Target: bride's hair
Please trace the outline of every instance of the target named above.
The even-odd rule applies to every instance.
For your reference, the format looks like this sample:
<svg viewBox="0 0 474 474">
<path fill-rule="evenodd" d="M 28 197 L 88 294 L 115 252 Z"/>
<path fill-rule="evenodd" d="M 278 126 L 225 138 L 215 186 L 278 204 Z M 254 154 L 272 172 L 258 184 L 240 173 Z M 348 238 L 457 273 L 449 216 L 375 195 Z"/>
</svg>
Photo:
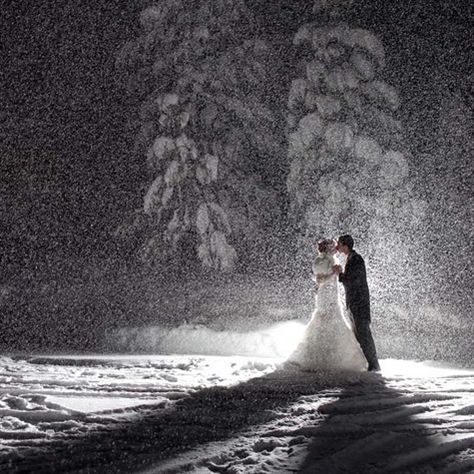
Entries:
<svg viewBox="0 0 474 474">
<path fill-rule="evenodd" d="M 325 238 L 318 240 L 317 245 L 318 251 L 321 253 L 327 253 L 335 244 L 334 240 L 326 238 Z"/>
</svg>

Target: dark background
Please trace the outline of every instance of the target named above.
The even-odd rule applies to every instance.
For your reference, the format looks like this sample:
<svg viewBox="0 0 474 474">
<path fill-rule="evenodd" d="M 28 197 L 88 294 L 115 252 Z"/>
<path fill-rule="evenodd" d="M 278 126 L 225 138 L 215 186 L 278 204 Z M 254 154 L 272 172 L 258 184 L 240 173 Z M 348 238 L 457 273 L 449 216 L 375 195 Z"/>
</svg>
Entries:
<svg viewBox="0 0 474 474">
<path fill-rule="evenodd" d="M 217 320 L 224 315 L 231 320 L 262 316 L 263 306 L 270 315 L 275 307 L 282 318 L 300 317 L 311 312 L 311 284 L 306 275 L 266 282 L 244 274 L 238 283 L 217 275 L 202 292 L 206 282 L 200 278 L 177 286 L 166 274 L 150 275 L 116 270 L 124 249 L 118 250 L 112 234 L 124 217 L 142 204 L 146 174 L 143 157 L 135 155 L 136 99 L 126 94 L 115 69 L 115 55 L 122 44 L 139 33 L 138 15 L 146 2 L 105 1 L 83 2 L 69 0 L 36 2 L 24 0 L 1 5 L 0 105 L 0 347 L 18 350 L 45 350 L 49 347 L 89 350 L 97 349 L 106 327 L 155 324 L 157 315 L 166 315 L 171 325 L 184 322 L 189 312 Z M 439 152 L 444 144 L 439 122 L 453 96 L 461 99 L 470 114 L 466 119 L 472 124 L 473 94 L 472 22 L 474 5 L 459 1 L 414 0 L 409 2 L 374 0 L 356 3 L 348 13 L 348 23 L 370 29 L 381 37 L 386 49 L 387 64 L 383 78 L 399 90 L 402 102 L 400 113 L 406 128 L 407 146 L 412 149 L 414 172 L 422 186 L 428 189 L 431 201 L 440 201 L 432 222 L 434 228 L 419 229 L 429 257 L 442 271 L 431 275 L 441 290 L 434 291 L 430 282 L 422 285 L 430 300 L 456 306 L 455 312 L 445 312 L 436 323 L 429 319 L 397 320 L 397 314 L 375 316 L 387 341 L 392 340 L 397 330 L 401 340 L 419 335 L 419 344 L 409 343 L 381 355 L 404 356 L 448 357 L 455 347 L 461 360 L 470 359 L 469 338 L 464 335 L 470 312 L 466 294 L 470 294 L 468 256 L 472 254 L 468 221 L 462 236 L 453 238 L 453 223 L 473 220 L 465 197 L 472 193 L 472 157 L 462 155 L 472 137 L 462 130 L 454 143 L 456 162 L 446 166 L 452 157 Z M 279 48 L 281 73 L 274 82 L 276 100 L 285 114 L 289 79 L 293 71 L 292 36 L 302 24 L 314 20 L 311 1 L 260 1 L 248 2 L 256 16 L 261 34 Z M 453 266 L 448 272 L 435 255 L 440 249 Z M 284 188 L 286 168 L 281 166 L 280 187 Z M 438 186 L 446 182 L 450 188 L 438 196 Z M 442 289 L 448 280 L 454 282 L 448 291 Z M 415 272 L 424 270 L 415 261 Z M 442 208 L 449 199 L 449 209 Z"/>
<path fill-rule="evenodd" d="M 65 0 L 58 2 L 13 1 L 2 8 L 1 53 L 1 143 L 0 156 L 2 275 L 4 281 L 22 274 L 29 275 L 36 269 L 50 271 L 60 262 L 92 261 L 114 255 L 113 232 L 127 212 L 141 206 L 145 171 L 141 158 L 133 155 L 135 104 L 125 93 L 114 68 L 115 54 L 123 43 L 139 33 L 138 15 L 144 3 L 108 1 L 84 2 Z M 472 48 L 473 5 L 461 1 L 416 0 L 409 2 L 379 0 L 367 2 L 356 2 L 351 10 L 349 22 L 372 30 L 380 36 L 386 48 L 387 60 L 385 79 L 398 88 L 402 99 L 401 115 L 407 130 L 407 143 L 414 155 L 435 152 L 438 146 L 437 123 L 440 110 L 439 95 L 443 89 L 452 88 L 472 102 L 473 53 Z M 270 39 L 282 38 L 282 54 L 290 48 L 292 36 L 299 26 L 314 19 L 311 1 L 299 2 L 287 1 L 272 2 L 260 0 L 249 3 L 259 23 L 262 35 Z M 275 82 L 281 105 L 285 108 L 287 75 L 292 69 L 291 52 L 282 62 L 282 74 Z M 428 171 L 424 179 L 431 179 Z"/>
</svg>

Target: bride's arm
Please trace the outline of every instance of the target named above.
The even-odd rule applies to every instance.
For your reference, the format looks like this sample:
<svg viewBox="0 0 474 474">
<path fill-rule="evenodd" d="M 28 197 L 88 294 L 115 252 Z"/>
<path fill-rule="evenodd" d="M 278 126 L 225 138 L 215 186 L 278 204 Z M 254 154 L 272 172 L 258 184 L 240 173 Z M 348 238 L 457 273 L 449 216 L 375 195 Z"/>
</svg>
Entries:
<svg viewBox="0 0 474 474">
<path fill-rule="evenodd" d="M 333 275 L 332 264 L 332 260 L 325 257 L 318 257 L 313 268 L 313 279 L 316 283 L 320 284 L 330 279 Z"/>
<path fill-rule="evenodd" d="M 315 279 L 316 283 L 320 284 L 327 280 L 331 278 L 332 274 L 321 273 L 318 273 L 315 275 Z"/>
</svg>

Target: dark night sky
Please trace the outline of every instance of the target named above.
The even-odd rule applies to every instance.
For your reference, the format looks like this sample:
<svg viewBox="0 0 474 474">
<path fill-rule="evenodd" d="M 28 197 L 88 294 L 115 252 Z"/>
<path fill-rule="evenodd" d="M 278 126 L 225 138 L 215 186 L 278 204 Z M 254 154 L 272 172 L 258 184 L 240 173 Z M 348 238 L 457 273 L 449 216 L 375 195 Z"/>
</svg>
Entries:
<svg viewBox="0 0 474 474">
<path fill-rule="evenodd" d="M 140 175 L 140 164 L 132 161 L 130 150 L 133 140 L 126 125 L 130 112 L 130 104 L 117 84 L 114 69 L 114 53 L 121 44 L 135 35 L 140 2 L 101 1 L 83 2 L 68 0 L 39 2 L 31 0 L 11 3 L 2 9 L 1 98 L 2 108 L 0 185 L 20 216 L 28 216 L 29 222 L 17 228 L 42 233 L 47 226 L 47 237 L 36 240 L 36 252 L 64 247 L 69 252 L 79 249 L 86 254 L 106 248 L 107 234 L 119 221 L 121 212 L 134 207 Z M 356 22 L 373 30 L 381 36 L 387 51 L 386 78 L 401 91 L 405 121 L 418 125 L 411 135 L 415 147 L 429 145 L 430 122 L 420 123 L 421 118 L 433 116 L 437 106 L 434 102 L 433 87 L 442 71 L 447 70 L 461 82 L 473 72 L 473 32 L 474 7 L 472 2 L 432 0 L 372 0 L 356 7 Z M 252 3 L 265 34 L 290 34 L 306 21 L 311 21 L 311 2 L 277 2 L 260 0 Z M 3 228 L 14 234 L 15 222 L 9 222 L 3 210 Z"/>
</svg>

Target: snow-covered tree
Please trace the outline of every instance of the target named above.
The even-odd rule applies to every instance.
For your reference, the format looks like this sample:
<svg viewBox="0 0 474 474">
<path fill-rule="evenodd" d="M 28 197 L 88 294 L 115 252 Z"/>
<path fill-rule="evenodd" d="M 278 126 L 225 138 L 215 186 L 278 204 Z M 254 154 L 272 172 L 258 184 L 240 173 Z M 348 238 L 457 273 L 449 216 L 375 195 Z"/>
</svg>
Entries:
<svg viewBox="0 0 474 474">
<path fill-rule="evenodd" d="M 129 91 L 141 98 L 140 120 L 141 124 L 137 148 L 144 153 L 151 180 L 144 197 L 143 212 L 147 215 L 150 230 L 141 249 L 142 258 L 149 263 L 179 255 L 181 246 L 193 246 L 196 256 L 205 267 L 227 271 L 234 269 L 238 256 L 239 243 L 246 239 L 251 241 L 274 213 L 275 199 L 274 193 L 263 186 L 256 170 L 261 159 L 270 159 L 278 153 L 278 140 L 275 136 L 273 112 L 265 105 L 268 93 L 265 88 L 269 50 L 265 43 L 255 38 L 253 19 L 243 0 L 186 1 L 182 0 L 155 1 L 140 14 L 141 34 L 125 45 L 119 55 L 118 64 Z"/>
<path fill-rule="evenodd" d="M 335 235 L 347 232 L 353 234 L 366 255 L 371 259 L 373 268 L 403 274 L 403 265 L 416 238 L 414 234 L 421 223 L 425 212 L 425 203 L 419 199 L 410 179 L 410 155 L 404 142 L 401 124 L 396 115 L 400 102 L 396 89 L 381 79 L 381 72 L 385 65 L 385 51 L 378 38 L 369 31 L 351 26 L 337 18 L 338 9 L 344 9 L 351 1 L 327 1 L 315 3 L 315 13 L 326 11 L 325 23 L 317 22 L 301 26 L 293 41 L 303 57 L 300 76 L 292 80 L 288 103 L 288 135 L 290 167 L 287 186 L 291 201 L 290 213 L 300 233 L 303 248 L 320 235 Z"/>
</svg>

